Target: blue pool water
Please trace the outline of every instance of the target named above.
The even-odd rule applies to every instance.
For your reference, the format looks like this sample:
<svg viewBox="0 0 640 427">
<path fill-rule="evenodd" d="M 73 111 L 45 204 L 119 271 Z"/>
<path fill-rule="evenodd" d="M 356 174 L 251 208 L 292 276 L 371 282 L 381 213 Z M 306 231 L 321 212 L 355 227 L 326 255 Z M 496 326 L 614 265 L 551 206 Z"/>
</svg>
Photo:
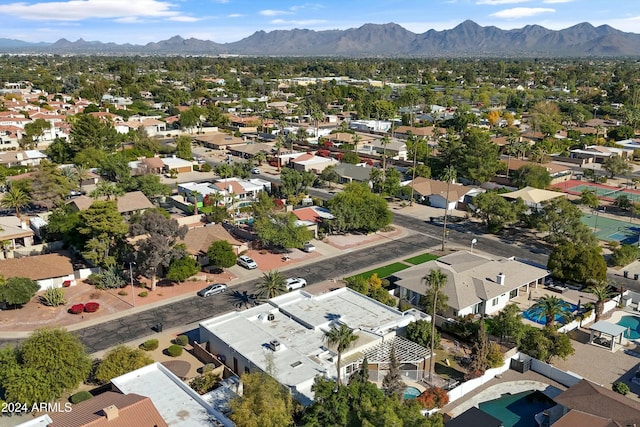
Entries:
<svg viewBox="0 0 640 427">
<path fill-rule="evenodd" d="M 522 313 L 522 316 L 527 319 L 542 325 L 546 322 L 544 314 L 538 313 L 532 308 L 530 308 Z M 577 310 L 577 305 L 567 302 L 567 306 L 563 308 L 563 311 L 568 314 L 571 314 Z M 565 322 L 560 315 L 556 315 L 555 320 L 558 323 L 564 324 Z"/>
<path fill-rule="evenodd" d="M 627 332 L 625 332 L 625 338 L 634 339 L 640 339 L 640 317 L 632 316 L 624 316 L 616 323 L 627 328 Z"/>
<path fill-rule="evenodd" d="M 479 404 L 479 409 L 501 420 L 505 427 L 539 427 L 534 418 L 536 414 L 541 412 L 556 405 L 552 400 L 539 391 L 526 391 L 515 394 L 504 394 L 500 398 L 485 402 Z"/>
<path fill-rule="evenodd" d="M 421 391 L 420 390 L 416 388 L 411 386 L 407 386 L 404 391 L 404 398 L 405 400 L 414 399 L 420 395 Z"/>
</svg>

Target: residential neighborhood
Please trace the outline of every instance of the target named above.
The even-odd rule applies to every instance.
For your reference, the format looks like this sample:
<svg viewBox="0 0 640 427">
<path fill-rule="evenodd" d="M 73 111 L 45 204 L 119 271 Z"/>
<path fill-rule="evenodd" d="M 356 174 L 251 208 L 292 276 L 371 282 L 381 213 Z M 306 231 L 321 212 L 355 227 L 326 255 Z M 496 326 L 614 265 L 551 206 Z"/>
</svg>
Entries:
<svg viewBox="0 0 640 427">
<path fill-rule="evenodd" d="M 413 59 L 400 66 L 393 59 L 366 59 L 374 74 L 334 59 L 318 59 L 314 69 L 302 58 L 143 57 L 77 56 L 48 56 L 0 57 L 0 70 L 12 70 L 0 79 L 0 397 L 2 426 L 149 425 L 159 426 L 352 425 L 471 426 L 576 426 L 628 426 L 640 424 L 640 208 L 640 122 L 634 94 L 637 69 L 624 61 L 481 61 Z M 610 69 L 628 77 L 625 84 L 607 74 Z M 509 407 L 516 407 L 515 419 L 504 416 Z"/>
</svg>

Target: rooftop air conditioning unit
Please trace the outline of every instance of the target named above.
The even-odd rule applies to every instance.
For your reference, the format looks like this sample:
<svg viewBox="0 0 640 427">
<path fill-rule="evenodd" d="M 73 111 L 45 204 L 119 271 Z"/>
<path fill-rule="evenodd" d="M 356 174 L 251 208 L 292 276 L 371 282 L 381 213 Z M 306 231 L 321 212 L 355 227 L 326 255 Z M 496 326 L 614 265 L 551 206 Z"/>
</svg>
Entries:
<svg viewBox="0 0 640 427">
<path fill-rule="evenodd" d="M 267 317 L 267 320 L 270 321 L 274 321 L 275 319 L 275 315 L 273 313 L 269 313 Z"/>
<path fill-rule="evenodd" d="M 278 351 L 280 348 L 280 344 L 278 340 L 273 340 L 269 342 L 269 346 L 272 351 Z"/>
</svg>

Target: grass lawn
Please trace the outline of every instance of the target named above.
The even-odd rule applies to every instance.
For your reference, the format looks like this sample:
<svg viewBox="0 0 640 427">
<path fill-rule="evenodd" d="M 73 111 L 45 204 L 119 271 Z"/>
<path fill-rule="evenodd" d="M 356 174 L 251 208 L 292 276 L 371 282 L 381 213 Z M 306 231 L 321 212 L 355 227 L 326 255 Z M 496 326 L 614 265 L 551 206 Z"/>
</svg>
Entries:
<svg viewBox="0 0 640 427">
<path fill-rule="evenodd" d="M 428 253 L 423 253 L 425 254 L 418 255 L 405 260 L 403 261 L 413 265 L 417 265 L 420 264 L 439 258 L 438 256 Z"/>
<path fill-rule="evenodd" d="M 371 270 L 358 274 L 352 277 L 360 276 L 367 279 L 377 272 L 379 278 L 384 278 L 389 276 L 399 271 L 409 268 L 410 266 L 397 261 L 396 263 L 391 264 L 375 269 Z"/>
</svg>

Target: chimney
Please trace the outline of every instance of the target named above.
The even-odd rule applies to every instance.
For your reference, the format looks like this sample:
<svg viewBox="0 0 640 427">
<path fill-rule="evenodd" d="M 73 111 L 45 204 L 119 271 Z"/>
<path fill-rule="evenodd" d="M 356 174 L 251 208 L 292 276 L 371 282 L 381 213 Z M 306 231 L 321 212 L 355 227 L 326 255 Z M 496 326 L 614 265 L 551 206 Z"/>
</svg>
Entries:
<svg viewBox="0 0 640 427">
<path fill-rule="evenodd" d="M 110 405 L 105 408 L 102 409 L 102 411 L 106 417 L 107 420 L 110 421 L 115 419 L 118 418 L 119 414 L 118 408 L 114 405 Z"/>
<path fill-rule="evenodd" d="M 502 286 L 506 285 L 505 284 L 506 277 L 502 272 L 497 275 L 497 283 Z"/>
</svg>

